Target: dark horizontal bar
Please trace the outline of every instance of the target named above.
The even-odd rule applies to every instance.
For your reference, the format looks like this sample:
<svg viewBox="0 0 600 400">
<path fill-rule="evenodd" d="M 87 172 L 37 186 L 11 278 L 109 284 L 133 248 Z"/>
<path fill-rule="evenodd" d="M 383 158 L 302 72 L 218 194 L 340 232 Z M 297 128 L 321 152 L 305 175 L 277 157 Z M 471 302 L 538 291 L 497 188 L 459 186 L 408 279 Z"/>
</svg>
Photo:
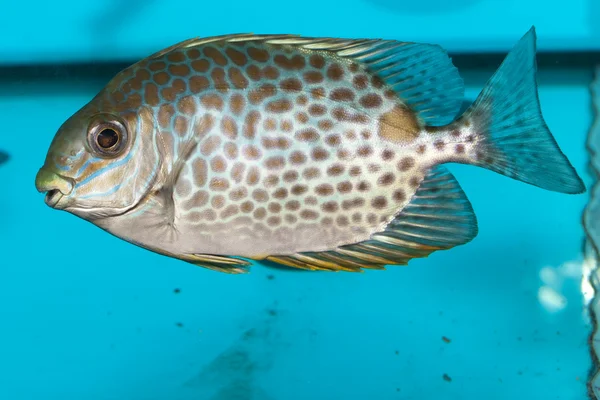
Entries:
<svg viewBox="0 0 600 400">
<path fill-rule="evenodd" d="M 90 84 L 105 84 L 117 73 L 137 61 L 133 60 L 129 62 L 105 62 L 58 64 L 17 65 L 4 66 L 0 65 L 0 85 L 14 83 L 29 84 L 38 82 L 51 83 L 68 82 L 72 84 L 85 83 L 86 86 Z M 591 71 L 596 65 L 600 65 L 600 51 L 588 52 L 538 52 L 537 57 L 539 70 L 566 69 L 579 69 Z M 492 52 L 490 53 L 450 53 L 454 64 L 460 71 L 496 69 L 505 57 L 507 53 Z M 2 92 L 7 88 L 0 88 Z"/>
</svg>

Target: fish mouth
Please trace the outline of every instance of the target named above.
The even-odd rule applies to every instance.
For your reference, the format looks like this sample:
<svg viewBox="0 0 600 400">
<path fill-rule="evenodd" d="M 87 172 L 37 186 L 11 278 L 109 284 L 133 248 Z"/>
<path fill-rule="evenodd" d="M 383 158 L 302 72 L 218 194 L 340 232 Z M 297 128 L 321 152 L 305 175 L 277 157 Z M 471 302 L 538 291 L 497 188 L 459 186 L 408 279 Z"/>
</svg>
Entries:
<svg viewBox="0 0 600 400">
<path fill-rule="evenodd" d="M 46 204 L 52 208 L 62 209 L 64 207 L 59 204 L 63 198 L 72 192 L 74 185 L 74 180 L 56 173 L 44 167 L 39 170 L 35 181 L 36 189 L 40 192 L 46 193 L 44 200 Z"/>
<path fill-rule="evenodd" d="M 64 195 L 57 189 L 52 189 L 47 192 L 46 193 L 44 200 L 46 205 L 47 205 L 52 208 L 56 208 L 56 207 Z"/>
</svg>

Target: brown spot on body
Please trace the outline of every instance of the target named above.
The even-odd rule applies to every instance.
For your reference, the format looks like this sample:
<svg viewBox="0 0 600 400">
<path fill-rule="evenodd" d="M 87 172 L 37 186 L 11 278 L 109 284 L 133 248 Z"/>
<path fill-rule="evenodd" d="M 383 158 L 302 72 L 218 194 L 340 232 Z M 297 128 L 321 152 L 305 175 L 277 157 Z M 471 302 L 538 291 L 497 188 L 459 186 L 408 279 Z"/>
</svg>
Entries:
<svg viewBox="0 0 600 400">
<path fill-rule="evenodd" d="M 247 179 L 247 184 L 251 186 L 255 185 L 259 182 L 260 178 L 260 173 L 258 167 L 254 166 L 251 166 L 248 172 Z"/>
<path fill-rule="evenodd" d="M 267 98 L 275 95 L 277 90 L 275 86 L 271 84 L 265 84 L 260 87 L 251 91 L 248 95 L 249 100 L 251 104 L 255 105 L 259 104 Z"/>
<path fill-rule="evenodd" d="M 265 190 L 261 189 L 255 189 L 252 194 L 253 199 L 259 202 L 264 202 L 268 201 L 269 197 L 268 193 Z"/>
<path fill-rule="evenodd" d="M 185 136 L 187 134 L 189 126 L 188 119 L 182 116 L 178 116 L 175 118 L 174 125 L 174 131 L 181 137 Z"/>
<path fill-rule="evenodd" d="M 289 120 L 282 120 L 280 124 L 280 129 L 285 132 L 291 132 L 293 129 L 293 123 Z"/>
<path fill-rule="evenodd" d="M 296 132 L 295 137 L 299 140 L 305 142 L 313 142 L 318 140 L 319 139 L 319 135 L 317 131 L 313 128 L 305 128 L 307 129 L 303 129 Z"/>
<path fill-rule="evenodd" d="M 208 110 L 214 109 L 215 110 L 221 111 L 223 108 L 224 104 L 223 100 L 220 95 L 214 94 L 207 94 L 201 97 L 201 104 Z"/>
<path fill-rule="evenodd" d="M 328 131 L 332 129 L 333 127 L 333 123 L 331 120 L 325 119 L 324 120 L 320 120 L 318 123 L 318 127 L 322 130 L 324 131 Z"/>
<path fill-rule="evenodd" d="M 304 219 L 311 220 L 315 220 L 318 218 L 319 214 L 316 212 L 312 210 L 302 210 L 300 213 L 300 217 Z"/>
<path fill-rule="evenodd" d="M 387 205 L 387 199 L 383 196 L 377 196 L 379 197 L 375 197 L 371 202 L 372 207 L 376 208 L 377 209 L 384 209 Z"/>
<path fill-rule="evenodd" d="M 411 177 L 409 180 L 409 185 L 414 188 L 417 188 L 420 184 L 420 179 L 417 177 Z"/>
<path fill-rule="evenodd" d="M 319 69 L 323 68 L 325 65 L 325 59 L 322 55 L 318 54 L 312 54 L 309 59 L 309 62 L 312 67 Z"/>
<path fill-rule="evenodd" d="M 175 191 L 177 195 L 182 197 L 186 197 L 191 193 L 192 187 L 190 182 L 186 179 L 180 179 L 177 183 L 176 188 L 175 186 Z"/>
<path fill-rule="evenodd" d="M 254 208 L 254 204 L 250 201 L 244 201 L 240 206 L 241 211 L 245 213 L 251 213 Z"/>
<path fill-rule="evenodd" d="M 145 86 L 144 95 L 144 99 L 147 104 L 151 106 L 157 106 L 160 102 L 160 100 L 158 92 L 158 88 L 155 84 L 150 83 Z"/>
<path fill-rule="evenodd" d="M 355 96 L 353 92 L 350 90 L 346 88 L 337 88 L 339 89 L 334 89 L 330 94 L 329 96 L 331 100 L 338 101 L 353 101 Z"/>
<path fill-rule="evenodd" d="M 231 96 L 230 101 L 230 108 L 232 112 L 236 115 L 240 115 L 241 114 L 243 110 L 245 105 L 245 101 L 244 97 L 240 94 L 236 93 Z"/>
<path fill-rule="evenodd" d="M 219 145 L 220 145 L 221 141 L 220 137 L 216 136 L 210 136 L 204 141 L 201 147 L 201 151 L 203 155 L 208 156 L 214 152 Z"/>
<path fill-rule="evenodd" d="M 286 92 L 298 92 L 302 90 L 302 84 L 299 79 L 293 78 L 289 78 L 282 80 L 279 85 L 282 90 Z"/>
<path fill-rule="evenodd" d="M 380 117 L 378 134 L 380 138 L 398 144 L 403 144 L 412 142 L 419 135 L 419 125 L 415 115 L 409 109 L 399 106 L 395 106 L 392 110 L 384 114 Z"/>
<path fill-rule="evenodd" d="M 175 79 L 170 87 L 166 87 L 161 90 L 161 95 L 163 99 L 167 101 L 172 102 L 182 93 L 186 91 L 186 86 L 185 82 L 181 79 Z"/>
<path fill-rule="evenodd" d="M 182 77 L 186 76 L 190 73 L 190 69 L 187 65 L 183 64 L 173 64 L 169 65 L 168 70 L 173 76 L 177 76 Z"/>
<path fill-rule="evenodd" d="M 325 140 L 325 142 L 329 145 L 333 147 L 339 146 L 341 143 L 341 139 L 339 135 L 335 134 L 331 135 L 329 135 Z"/>
<path fill-rule="evenodd" d="M 322 203 L 321 209 L 326 212 L 332 213 L 337 211 L 339 208 L 339 204 L 333 201 L 330 201 L 323 204 Z"/>
<path fill-rule="evenodd" d="M 344 75 L 344 71 L 342 67 L 337 63 L 334 63 L 330 65 L 330 66 L 327 70 L 327 74 L 328 78 L 334 81 L 337 81 L 342 79 Z"/>
<path fill-rule="evenodd" d="M 194 127 L 194 131 L 196 136 L 198 140 L 202 139 L 212 128 L 214 125 L 214 117 L 209 114 L 205 114 L 197 120 Z"/>
<path fill-rule="evenodd" d="M 361 173 L 361 168 L 358 166 L 354 166 L 350 168 L 349 172 L 350 176 L 359 176 Z"/>
<path fill-rule="evenodd" d="M 246 116 L 243 128 L 243 132 L 245 137 L 249 139 L 253 139 L 256 134 L 256 126 L 260 118 L 260 113 L 256 110 L 249 112 Z"/>
<path fill-rule="evenodd" d="M 163 71 L 154 74 L 153 78 L 156 83 L 161 86 L 163 86 L 167 84 L 171 78 L 171 76 L 167 73 Z"/>
<path fill-rule="evenodd" d="M 260 150 L 256 146 L 252 145 L 246 145 L 243 149 L 243 154 L 250 160 L 256 160 L 260 158 L 261 154 Z"/>
<path fill-rule="evenodd" d="M 293 185 L 291 189 L 291 193 L 295 195 L 301 195 L 305 193 L 308 189 L 308 187 L 306 185 L 296 184 L 297 185 Z"/>
<path fill-rule="evenodd" d="M 247 192 L 246 188 L 242 187 L 237 187 L 239 188 L 234 189 L 230 192 L 229 197 L 232 201 L 238 201 L 246 197 L 248 193 Z"/>
<path fill-rule="evenodd" d="M 329 156 L 329 152 L 321 147 L 316 147 L 318 148 L 314 148 L 312 152 L 312 156 L 313 160 L 317 161 L 321 161 L 326 160 Z"/>
<path fill-rule="evenodd" d="M 315 167 L 311 167 L 304 170 L 303 174 L 302 174 L 304 178 L 308 180 L 312 179 L 317 178 L 321 175 L 321 173 L 319 169 Z"/>
<path fill-rule="evenodd" d="M 347 181 L 345 181 L 337 184 L 337 188 L 338 192 L 343 193 L 347 193 L 351 191 L 352 189 L 352 183 Z"/>
<path fill-rule="evenodd" d="M 293 171 L 288 171 L 284 173 L 283 177 L 284 181 L 289 182 L 293 182 L 297 180 L 299 176 L 298 173 L 298 172 L 291 170 Z"/>
<path fill-rule="evenodd" d="M 306 157 L 302 152 L 298 151 L 295 151 L 291 153 L 290 158 L 290 162 L 294 165 L 299 165 L 305 162 L 306 161 Z"/>
<path fill-rule="evenodd" d="M 196 94 L 208 88 L 210 84 L 207 78 L 203 76 L 192 76 L 189 81 L 190 91 L 195 94 Z"/>
<path fill-rule="evenodd" d="M 315 192 L 320 195 L 322 196 L 326 196 L 330 195 L 334 193 L 334 189 L 332 185 L 328 184 L 320 184 L 315 188 Z"/>
<path fill-rule="evenodd" d="M 195 159 L 192 165 L 194 180 L 196 186 L 201 187 L 205 185 L 207 180 L 207 166 L 206 162 L 202 159 Z"/>
<path fill-rule="evenodd" d="M 201 207 L 207 204 L 209 199 L 209 195 L 206 191 L 202 190 L 201 191 L 197 191 L 193 194 L 191 199 L 185 202 L 184 207 L 185 208 L 189 210 Z"/>
<path fill-rule="evenodd" d="M 269 65 L 263 68 L 262 75 L 267 79 L 274 80 L 278 78 L 279 76 L 279 71 L 274 67 Z"/>
<path fill-rule="evenodd" d="M 237 68 L 229 68 L 228 73 L 228 75 L 229 79 L 234 86 L 238 89 L 245 89 L 248 87 L 249 83 L 248 81 L 241 71 Z"/>
<path fill-rule="evenodd" d="M 388 186 L 394 182 L 395 178 L 394 174 L 390 173 L 386 173 L 384 174 L 378 178 L 378 184 L 382 186 Z"/>
<path fill-rule="evenodd" d="M 296 120 L 301 123 L 306 124 L 309 120 L 309 119 L 308 115 L 304 112 L 298 112 L 295 116 Z"/>
<path fill-rule="evenodd" d="M 242 66 L 246 64 L 248 60 L 244 54 L 230 47 L 225 50 L 226 55 L 230 58 L 232 62 L 239 66 Z"/>
<path fill-rule="evenodd" d="M 435 140 L 433 146 L 434 144 L 435 149 L 442 151 L 445 147 L 446 144 L 445 143 L 443 140 Z"/>
<path fill-rule="evenodd" d="M 365 75 L 361 74 L 354 77 L 353 82 L 353 84 L 356 89 L 363 90 L 367 88 L 368 84 L 368 77 Z"/>
<path fill-rule="evenodd" d="M 420 154 L 424 154 L 426 150 L 426 145 L 422 145 L 424 144 L 417 146 L 417 153 Z"/>
<path fill-rule="evenodd" d="M 345 168 L 342 164 L 334 164 L 327 169 L 327 174 L 330 176 L 338 176 L 342 174 L 344 172 Z"/>
<path fill-rule="evenodd" d="M 465 145 L 463 144 L 457 144 L 455 147 L 455 152 L 458 154 L 463 154 L 465 151 Z"/>
<path fill-rule="evenodd" d="M 211 46 L 206 46 L 203 51 L 204 55 L 209 58 L 211 59 L 217 64 L 221 66 L 225 66 L 227 64 L 227 60 L 225 56 L 216 48 Z"/>
<path fill-rule="evenodd" d="M 375 108 L 380 107 L 382 103 L 382 99 L 380 95 L 374 93 L 370 93 L 365 95 L 361 97 L 359 101 L 362 106 L 366 108 Z"/>
<path fill-rule="evenodd" d="M 269 169 L 277 170 L 283 168 L 285 164 L 285 160 L 283 157 L 279 156 L 273 156 L 265 160 L 265 166 Z"/>
<path fill-rule="evenodd" d="M 225 71 L 221 68 L 214 68 L 211 72 L 211 78 L 216 89 L 221 92 L 227 92 L 229 89 L 229 85 L 225 77 Z"/>
<path fill-rule="evenodd" d="M 196 112 L 196 104 L 194 98 L 191 96 L 187 96 L 182 98 L 181 98 L 178 103 L 178 110 L 182 113 L 186 115 L 191 116 Z"/>
<path fill-rule="evenodd" d="M 236 139 L 238 131 L 237 123 L 236 122 L 233 118 L 228 116 L 224 116 L 221 121 L 221 130 L 225 136 L 226 136 L 231 139 Z"/>
<path fill-rule="evenodd" d="M 165 104 L 160 107 L 158 114 L 158 119 L 159 125 L 163 128 L 169 128 L 171 123 L 171 120 L 175 113 L 175 111 L 174 107 L 170 104 Z"/>
<path fill-rule="evenodd" d="M 326 92 L 324 88 L 322 87 L 319 87 L 311 89 L 311 95 L 313 99 L 318 100 L 322 99 L 326 97 Z"/>
<path fill-rule="evenodd" d="M 303 73 L 303 77 L 304 81 L 309 84 L 314 84 L 322 82 L 324 79 L 324 77 L 321 72 L 317 71 L 311 71 Z"/>
<path fill-rule="evenodd" d="M 202 73 L 203 73 L 207 72 L 210 68 L 210 64 L 207 60 L 203 59 L 199 59 L 201 60 L 196 60 L 191 63 L 192 68 L 196 71 Z"/>
<path fill-rule="evenodd" d="M 157 71 L 163 70 L 167 68 L 167 64 L 165 62 L 161 61 L 153 61 L 155 62 L 151 62 L 148 67 L 150 71 L 156 72 Z"/>
<path fill-rule="evenodd" d="M 212 159 L 211 162 L 211 167 L 214 172 L 223 172 L 226 170 L 226 166 L 227 166 L 226 162 L 222 156 L 217 155 L 217 156 Z"/>
<path fill-rule="evenodd" d="M 317 104 L 312 104 L 309 108 L 308 110 L 311 115 L 314 116 L 321 116 L 325 114 L 326 113 L 326 109 L 323 105 Z"/>
<path fill-rule="evenodd" d="M 357 185 L 357 189 L 362 192 L 365 192 L 369 190 L 371 185 L 366 181 L 362 181 Z"/>
<path fill-rule="evenodd" d="M 336 222 L 339 226 L 344 227 L 348 226 L 350 222 L 347 216 L 341 215 L 343 216 L 339 216 L 336 218 Z"/>
<path fill-rule="evenodd" d="M 274 57 L 274 62 L 280 67 L 287 70 L 299 70 L 305 67 L 305 60 L 303 56 L 299 55 L 294 55 L 288 58 L 286 55 L 279 54 Z"/>
<path fill-rule="evenodd" d="M 297 211 L 300 207 L 301 206 L 298 200 L 291 200 L 286 203 L 285 206 L 286 209 L 292 211 Z"/>
<path fill-rule="evenodd" d="M 288 193 L 287 189 L 283 188 L 278 188 L 280 189 L 275 190 L 273 194 L 273 197 L 277 199 L 284 199 L 287 197 Z"/>
<path fill-rule="evenodd" d="M 364 146 L 359 147 L 357 151 L 357 154 L 362 157 L 369 157 L 373 152 L 373 150 L 371 146 L 367 145 L 362 145 Z"/>
<path fill-rule="evenodd" d="M 219 195 L 214 196 L 211 201 L 212 208 L 213 207 L 219 209 L 223 207 L 225 204 L 225 198 L 224 196 L 219 194 Z"/>
<path fill-rule="evenodd" d="M 246 68 L 246 72 L 249 78 L 254 81 L 259 81 L 261 78 L 261 72 L 260 68 L 255 65 L 251 65 Z"/>
<path fill-rule="evenodd" d="M 266 50 L 255 47 L 249 47 L 247 50 L 249 57 L 256 61 L 261 62 L 265 62 L 269 60 L 269 54 Z"/>
<path fill-rule="evenodd" d="M 399 161 L 397 166 L 398 170 L 403 171 L 407 171 L 411 169 L 415 164 L 415 160 L 411 157 L 404 157 Z"/>
<path fill-rule="evenodd" d="M 185 56 L 182 51 L 177 50 L 173 50 L 167 54 L 167 60 L 171 62 L 178 63 L 185 61 Z"/>
<path fill-rule="evenodd" d="M 268 206 L 268 210 L 273 213 L 278 213 L 281 211 L 282 207 L 279 203 L 274 202 L 270 202 Z"/>
<path fill-rule="evenodd" d="M 268 103 L 266 107 L 267 111 L 274 113 L 284 113 L 290 111 L 293 107 L 292 103 L 287 99 L 278 99 L 280 100 L 275 100 Z"/>
<path fill-rule="evenodd" d="M 254 211 L 253 216 L 257 219 L 261 219 L 265 218 L 266 214 L 266 210 L 264 207 L 260 207 Z"/>
<path fill-rule="evenodd" d="M 404 202 L 406 199 L 406 195 L 405 191 L 401 189 L 398 189 L 394 191 L 393 196 L 392 196 L 395 201 L 400 202 Z"/>
<path fill-rule="evenodd" d="M 234 182 L 239 183 L 242 181 L 245 168 L 245 164 L 244 164 L 240 162 L 237 162 L 233 164 L 231 171 L 231 176 L 234 181 Z"/>
<path fill-rule="evenodd" d="M 387 149 L 383 151 L 382 152 L 382 159 L 385 161 L 389 161 L 393 159 L 394 157 L 394 152 L 388 149 Z"/>
<path fill-rule="evenodd" d="M 224 191 L 228 189 L 229 187 L 229 183 L 226 179 L 222 178 L 214 177 L 216 178 L 212 178 L 209 184 L 209 188 L 212 190 L 217 191 Z"/>
</svg>

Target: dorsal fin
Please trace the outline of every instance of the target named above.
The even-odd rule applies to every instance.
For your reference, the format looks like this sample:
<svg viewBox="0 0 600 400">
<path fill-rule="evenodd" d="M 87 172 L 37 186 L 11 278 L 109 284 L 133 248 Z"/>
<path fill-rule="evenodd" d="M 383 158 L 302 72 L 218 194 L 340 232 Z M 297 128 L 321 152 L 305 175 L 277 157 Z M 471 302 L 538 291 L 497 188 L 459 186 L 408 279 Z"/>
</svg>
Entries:
<svg viewBox="0 0 600 400">
<path fill-rule="evenodd" d="M 355 39 L 306 37 L 290 34 L 267 34 L 263 35 L 246 33 L 191 39 L 179 43 L 150 56 L 155 57 L 178 48 L 187 48 L 215 42 L 242 42 L 253 41 L 276 45 L 293 46 L 307 51 L 332 53 L 336 56 L 357 62 L 366 66 L 367 70 L 380 78 L 418 115 L 423 123 L 433 126 L 440 126 L 452 122 L 460 109 L 464 96 L 464 88 L 463 81 L 447 53 L 441 46 L 430 44 L 377 39 Z"/>
<path fill-rule="evenodd" d="M 455 178 L 443 166 L 438 166 L 429 173 L 409 203 L 387 226 L 384 231 L 373 234 L 370 239 L 364 242 L 343 246 L 331 251 L 319 252 L 310 252 L 281 256 L 268 256 L 267 260 L 291 267 L 312 270 L 347 271 L 359 271 L 363 269 L 383 269 L 385 265 L 406 265 L 411 259 L 426 257 L 434 251 L 448 249 L 469 242 L 477 235 L 477 222 L 470 203 Z"/>
</svg>

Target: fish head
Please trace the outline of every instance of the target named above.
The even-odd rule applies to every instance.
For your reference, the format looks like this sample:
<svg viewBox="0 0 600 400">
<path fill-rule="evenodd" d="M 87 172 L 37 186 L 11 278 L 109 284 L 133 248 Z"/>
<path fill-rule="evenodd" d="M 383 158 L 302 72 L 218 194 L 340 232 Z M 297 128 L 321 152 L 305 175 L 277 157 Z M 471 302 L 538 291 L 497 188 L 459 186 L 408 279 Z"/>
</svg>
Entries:
<svg viewBox="0 0 600 400">
<path fill-rule="evenodd" d="M 151 190 L 160 168 L 159 158 L 154 141 L 155 118 L 150 108 L 138 101 L 131 100 L 135 94 L 123 95 L 118 82 L 111 81 L 96 97 L 64 122 L 57 131 L 51 143 L 43 165 L 37 174 L 35 184 L 38 191 L 46 193 L 45 202 L 50 207 L 67 211 L 90 221 L 120 215 L 135 207 Z"/>
</svg>

